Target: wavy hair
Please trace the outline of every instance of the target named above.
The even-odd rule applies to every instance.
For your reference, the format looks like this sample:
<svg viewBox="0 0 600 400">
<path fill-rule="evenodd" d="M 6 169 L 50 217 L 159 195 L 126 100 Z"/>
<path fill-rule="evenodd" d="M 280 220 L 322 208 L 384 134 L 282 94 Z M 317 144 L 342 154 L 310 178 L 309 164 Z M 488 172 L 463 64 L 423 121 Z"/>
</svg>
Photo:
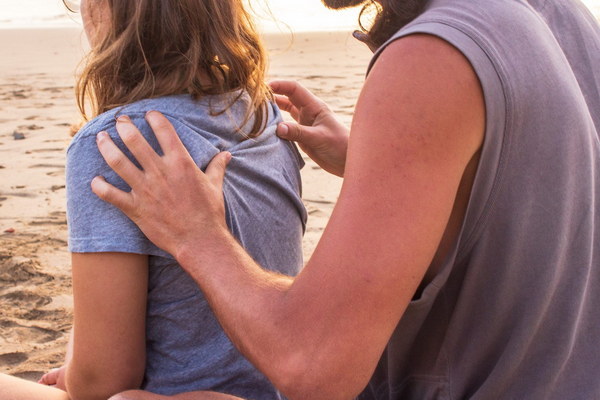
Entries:
<svg viewBox="0 0 600 400">
<path fill-rule="evenodd" d="M 360 40 L 364 41 L 370 48 L 375 49 L 379 47 L 389 39 L 398 31 L 417 17 L 423 10 L 428 0 L 322 0 L 325 5 L 334 9 L 350 8 L 363 5 L 359 19 L 359 24 L 364 34 L 359 36 Z M 372 15 L 370 27 L 368 27 L 362 22 Z"/>
<path fill-rule="evenodd" d="M 424 9 L 427 0 L 379 0 L 379 4 L 370 0 L 371 5 L 375 6 L 377 10 L 377 14 L 374 22 L 367 32 L 368 40 L 368 44 L 375 47 L 379 47 L 394 35 L 398 31 L 417 17 Z M 365 11 L 364 7 L 361 16 Z"/>
<path fill-rule="evenodd" d="M 261 134 L 267 122 L 268 114 L 267 101 L 272 99 L 271 91 L 265 83 L 266 57 L 264 49 L 255 27 L 241 0 L 87 0 L 91 2 L 107 2 L 111 19 L 105 35 L 93 44 L 76 86 L 78 107 L 86 120 L 111 109 L 144 99 L 177 94 L 190 94 L 195 100 L 210 95 L 236 93 L 222 110 L 211 110 L 215 116 L 224 113 L 243 96 L 248 102 L 248 111 L 240 128 L 253 120 L 249 132 L 243 132 L 247 137 L 255 137 Z"/>
</svg>

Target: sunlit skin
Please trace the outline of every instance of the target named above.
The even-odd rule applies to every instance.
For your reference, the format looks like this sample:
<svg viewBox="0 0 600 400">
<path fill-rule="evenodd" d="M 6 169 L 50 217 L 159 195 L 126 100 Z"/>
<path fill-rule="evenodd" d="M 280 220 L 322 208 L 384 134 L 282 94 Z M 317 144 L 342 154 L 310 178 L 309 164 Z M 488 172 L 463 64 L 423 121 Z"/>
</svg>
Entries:
<svg viewBox="0 0 600 400">
<path fill-rule="evenodd" d="M 278 133 L 299 142 L 319 164 L 345 178 L 342 190 L 327 227 L 311 259 L 297 279 L 285 277 L 260 269 L 236 242 L 226 228 L 221 186 L 229 154 L 218 155 L 203 175 L 193 163 L 169 122 L 155 111 L 146 115 L 165 154 L 158 157 L 133 126 L 119 126 L 120 135 L 144 169 L 140 170 L 126 158 L 104 133 L 98 134 L 98 146 L 106 160 L 133 189 L 130 193 L 122 192 L 98 177 L 91 184 L 96 195 L 122 209 L 156 245 L 173 254 L 204 292 L 221 323 L 238 348 L 290 399 L 349 399 L 359 394 L 368 382 L 393 331 L 420 284 L 426 283 L 442 262 L 459 231 L 474 177 L 484 133 L 484 103 L 480 84 L 468 61 L 453 46 L 430 35 L 412 35 L 394 42 L 382 53 L 365 83 L 356 108 L 350 133 L 331 116 L 331 110 L 295 82 L 274 82 L 279 104 L 305 126 L 286 123 Z"/>
<path fill-rule="evenodd" d="M 97 42 L 103 38 L 110 23 L 110 10 L 107 4 L 104 0 L 82 0 L 80 3 L 80 12 L 85 33 L 89 43 L 93 46 L 97 44 Z"/>
</svg>

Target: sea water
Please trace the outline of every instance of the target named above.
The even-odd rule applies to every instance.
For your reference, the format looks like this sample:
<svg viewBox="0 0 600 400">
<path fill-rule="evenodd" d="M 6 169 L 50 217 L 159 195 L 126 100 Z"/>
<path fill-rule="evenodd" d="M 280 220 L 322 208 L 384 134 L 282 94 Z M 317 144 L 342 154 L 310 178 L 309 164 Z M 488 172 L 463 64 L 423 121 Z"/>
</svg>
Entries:
<svg viewBox="0 0 600 400">
<path fill-rule="evenodd" d="M 338 11 L 327 10 L 322 4 L 320 0 L 301 0 L 294 2 L 290 0 L 248 0 L 252 5 L 252 9 L 260 29 L 265 32 L 296 31 L 351 30 L 357 26 L 358 9 Z M 37 27 L 74 27 L 81 26 L 81 21 L 79 15 L 68 11 L 61 0 L 0 0 L 0 28 Z"/>
<path fill-rule="evenodd" d="M 325 9 L 319 0 L 247 0 L 253 7 L 256 18 L 261 30 L 265 32 L 272 32 L 292 30 L 296 32 L 303 31 L 348 30 L 356 29 L 357 23 L 358 9 L 339 11 L 333 11 Z M 74 27 L 81 26 L 79 15 L 67 11 L 62 0 L 0 0 L 0 28 L 33 27 Z M 600 0 L 582 0 L 592 11 L 600 19 Z"/>
</svg>

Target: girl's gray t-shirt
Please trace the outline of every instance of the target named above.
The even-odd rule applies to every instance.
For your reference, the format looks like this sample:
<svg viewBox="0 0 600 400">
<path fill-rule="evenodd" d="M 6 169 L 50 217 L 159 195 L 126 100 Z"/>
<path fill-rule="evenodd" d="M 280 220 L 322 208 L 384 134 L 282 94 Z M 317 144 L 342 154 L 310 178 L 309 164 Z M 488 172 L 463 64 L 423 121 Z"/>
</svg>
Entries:
<svg viewBox="0 0 600 400">
<path fill-rule="evenodd" d="M 370 384 L 361 399 L 600 399 L 600 314 L 600 29 L 597 21 L 579 0 L 430 0 L 422 14 L 395 35 L 390 42 L 415 33 L 437 35 L 460 50 L 470 62 L 482 84 L 486 108 L 486 131 L 479 166 L 460 236 L 442 268 L 420 296 L 411 303 L 393 335 Z"/>
<path fill-rule="evenodd" d="M 225 335 L 199 288 L 170 255 L 158 248 L 146 238 L 136 225 L 116 208 L 102 201 L 91 192 L 90 183 L 95 176 L 101 176 L 120 189 L 128 190 L 127 185 L 107 165 L 97 149 L 95 137 L 98 132 L 107 131 L 115 142 L 132 159 L 115 130 L 115 117 L 122 114 L 129 116 L 156 151 L 161 152 L 157 140 L 144 119 L 146 112 L 153 110 L 162 112 L 170 121 L 198 166 L 204 168 L 218 152 L 228 150 L 233 156 L 225 176 L 224 189 L 228 225 L 235 236 L 262 267 L 290 275 L 296 275 L 303 264 L 301 242 L 307 215 L 301 199 L 301 181 L 299 171 L 304 164 L 294 145 L 277 137 L 274 130 L 281 117 L 276 105 L 268 104 L 268 122 L 265 131 L 256 138 L 246 140 L 239 130 L 248 103 L 243 95 L 228 111 L 217 115 L 238 93 L 206 97 L 197 102 L 185 94 L 141 101 L 104 113 L 84 126 L 74 138 L 67 152 L 67 209 L 70 251 L 78 253 L 119 252 L 149 255 L 149 272 L 146 337 L 147 345 L 147 361 L 143 389 L 166 395 L 195 390 L 213 390 L 251 399 L 274 399 L 281 398 L 270 382 L 241 355 Z"/>
</svg>

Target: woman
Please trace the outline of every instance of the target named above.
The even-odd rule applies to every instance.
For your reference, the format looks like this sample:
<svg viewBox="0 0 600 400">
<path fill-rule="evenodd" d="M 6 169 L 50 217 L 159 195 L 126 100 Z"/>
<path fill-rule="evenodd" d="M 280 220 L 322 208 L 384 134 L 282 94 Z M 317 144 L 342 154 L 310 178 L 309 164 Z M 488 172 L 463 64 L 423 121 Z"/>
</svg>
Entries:
<svg viewBox="0 0 600 400">
<path fill-rule="evenodd" d="M 67 154 L 67 204 L 73 275 L 74 325 L 71 355 L 63 368 L 43 378 L 42 383 L 55 384 L 66 392 L 0 377 L 0 398 L 41 398 L 105 399 L 124 390 L 141 388 L 165 396 L 189 391 L 208 390 L 249 398 L 272 399 L 280 397 L 269 381 L 245 360 L 226 337 L 197 286 L 170 255 L 153 245 L 125 215 L 93 196 L 89 183 L 93 176 L 101 175 L 109 182 L 126 189 L 125 184 L 102 159 L 96 147 L 95 133 L 102 131 L 116 139 L 116 125 L 122 131 L 132 130 L 134 124 L 143 129 L 155 150 L 167 145 L 150 132 L 154 122 L 152 109 L 169 116 L 197 165 L 204 167 L 214 155 L 225 149 L 234 155 L 227 185 L 227 218 L 234 234 L 261 265 L 288 275 L 296 274 L 302 265 L 301 238 L 306 215 L 300 197 L 299 167 L 303 163 L 294 146 L 274 135 L 280 116 L 264 83 L 265 58 L 261 44 L 241 0 L 85 0 L 80 3 L 84 26 L 92 50 L 77 87 L 80 110 L 94 117 L 75 137 Z"/>
</svg>

